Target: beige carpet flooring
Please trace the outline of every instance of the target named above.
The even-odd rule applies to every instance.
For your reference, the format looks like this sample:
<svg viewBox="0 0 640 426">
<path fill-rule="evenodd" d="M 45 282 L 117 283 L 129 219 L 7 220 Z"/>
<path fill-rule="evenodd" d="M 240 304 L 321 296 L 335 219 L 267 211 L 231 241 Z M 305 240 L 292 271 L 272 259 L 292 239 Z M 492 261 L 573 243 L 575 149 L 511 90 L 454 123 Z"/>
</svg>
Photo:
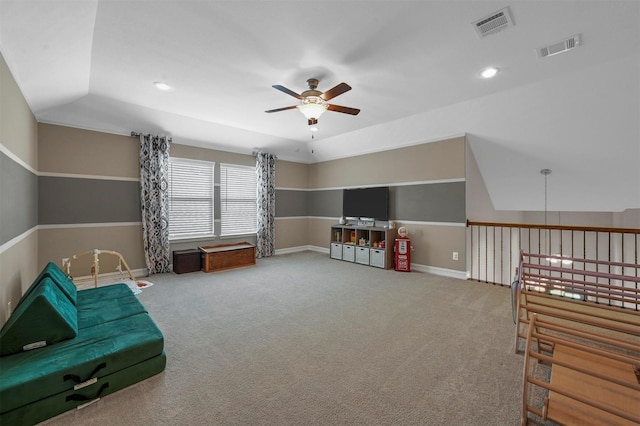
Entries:
<svg viewBox="0 0 640 426">
<path fill-rule="evenodd" d="M 326 254 L 304 252 L 259 259 L 256 266 L 214 273 L 165 274 L 149 277 L 154 284 L 138 296 L 165 335 L 167 366 L 163 373 L 106 397 L 81 410 L 70 411 L 44 423 L 51 425 L 498 425 L 519 425 L 523 357 L 513 353 L 513 331 L 509 288 L 415 272 L 403 273 L 332 260 Z"/>
</svg>

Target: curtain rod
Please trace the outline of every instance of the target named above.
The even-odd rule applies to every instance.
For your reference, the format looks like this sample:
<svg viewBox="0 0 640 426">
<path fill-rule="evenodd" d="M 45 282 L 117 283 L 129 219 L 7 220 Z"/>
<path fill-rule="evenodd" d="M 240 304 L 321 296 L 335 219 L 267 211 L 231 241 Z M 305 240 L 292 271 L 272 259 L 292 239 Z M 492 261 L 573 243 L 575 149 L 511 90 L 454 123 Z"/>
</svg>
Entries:
<svg viewBox="0 0 640 426">
<path fill-rule="evenodd" d="M 133 137 L 139 137 L 143 134 L 140 132 L 131 131 L 130 135 Z M 168 142 L 172 142 L 172 138 L 170 137 L 166 137 Z M 148 135 L 150 135 L 149 133 Z"/>
<path fill-rule="evenodd" d="M 264 152 L 262 151 L 253 151 L 252 154 L 253 156 L 257 156 L 259 154 Z M 273 155 L 276 160 L 278 158 L 278 156 L 274 154 L 275 155 Z"/>
</svg>

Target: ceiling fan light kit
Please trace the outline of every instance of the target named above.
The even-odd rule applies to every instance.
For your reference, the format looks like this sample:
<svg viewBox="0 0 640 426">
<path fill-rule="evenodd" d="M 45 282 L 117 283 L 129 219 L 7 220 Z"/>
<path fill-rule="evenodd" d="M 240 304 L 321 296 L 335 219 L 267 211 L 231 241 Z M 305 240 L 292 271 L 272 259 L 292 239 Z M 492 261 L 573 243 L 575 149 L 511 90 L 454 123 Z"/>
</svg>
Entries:
<svg viewBox="0 0 640 426">
<path fill-rule="evenodd" d="M 341 83 L 324 93 L 316 89 L 318 85 L 319 81 L 314 78 L 307 79 L 308 89 L 299 94 L 281 85 L 273 85 L 272 87 L 300 100 L 300 105 L 279 108 L 265 111 L 269 113 L 282 111 L 297 108 L 304 116 L 307 120 L 309 126 L 317 125 L 319 116 L 328 110 L 353 115 L 357 115 L 360 111 L 359 109 L 335 105 L 327 103 L 327 101 L 347 91 L 351 90 L 351 86 L 345 83 Z"/>
<path fill-rule="evenodd" d="M 324 101 L 320 97 L 316 96 L 309 96 L 302 100 L 302 104 L 297 107 L 300 112 L 309 120 L 313 119 L 317 119 L 327 110 L 327 106 Z"/>
</svg>

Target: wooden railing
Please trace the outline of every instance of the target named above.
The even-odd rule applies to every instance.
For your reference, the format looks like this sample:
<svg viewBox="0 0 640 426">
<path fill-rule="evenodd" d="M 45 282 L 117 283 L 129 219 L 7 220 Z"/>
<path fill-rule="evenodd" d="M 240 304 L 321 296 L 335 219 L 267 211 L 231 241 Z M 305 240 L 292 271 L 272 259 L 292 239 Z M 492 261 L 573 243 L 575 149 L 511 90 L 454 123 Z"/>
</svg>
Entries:
<svg viewBox="0 0 640 426">
<path fill-rule="evenodd" d="M 572 321 L 597 323 L 600 328 L 611 329 L 612 325 L 630 335 L 636 336 L 640 344 L 640 265 L 636 264 L 534 254 L 522 252 L 515 285 L 514 316 L 516 327 L 515 351 L 520 349 L 520 340 L 526 338 L 528 325 L 533 314 L 543 317 L 551 316 L 557 319 L 568 319 L 567 314 L 573 317 Z"/>
<path fill-rule="evenodd" d="M 467 221 L 467 262 L 468 278 L 482 282 L 504 285 L 509 285 L 514 278 L 521 250 L 528 253 L 615 262 L 638 265 L 640 254 L 640 229 L 556 225 L 524 224 Z M 609 264 L 597 268 L 606 268 L 600 272 L 638 275 L 638 268 L 634 270 L 612 271 Z"/>
<path fill-rule="evenodd" d="M 640 344 L 637 338 L 637 328 L 628 328 L 612 322 L 604 329 L 597 320 L 566 313 L 561 318 L 533 314 L 528 328 L 525 352 L 522 397 L 521 426 L 532 423 L 540 424 L 540 420 L 550 420 L 559 424 L 594 425 L 640 425 L 640 387 L 636 371 L 640 358 Z"/>
</svg>

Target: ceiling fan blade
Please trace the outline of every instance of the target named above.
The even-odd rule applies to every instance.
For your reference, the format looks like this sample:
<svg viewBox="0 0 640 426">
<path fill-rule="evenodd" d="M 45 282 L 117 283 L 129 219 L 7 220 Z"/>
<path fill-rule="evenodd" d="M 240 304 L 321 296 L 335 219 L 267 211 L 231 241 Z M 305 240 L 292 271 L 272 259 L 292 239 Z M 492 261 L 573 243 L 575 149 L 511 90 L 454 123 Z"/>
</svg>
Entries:
<svg viewBox="0 0 640 426">
<path fill-rule="evenodd" d="M 357 115 L 360 111 L 360 109 L 353 108 L 336 105 L 330 104 L 329 103 L 327 109 L 331 111 L 339 112 L 353 115 Z"/>
<path fill-rule="evenodd" d="M 341 94 L 350 90 L 351 90 L 351 86 L 345 83 L 341 83 L 336 86 L 323 93 L 320 97 L 326 101 L 327 101 Z"/>
<path fill-rule="evenodd" d="M 279 108 L 265 111 L 266 113 L 270 113 L 282 111 L 292 109 L 297 108 L 297 106 L 289 106 L 287 107 Z"/>
<path fill-rule="evenodd" d="M 276 89 L 292 96 L 298 99 L 303 99 L 303 98 L 300 94 L 296 93 L 285 87 L 280 85 L 273 85 L 272 87 Z"/>
</svg>

